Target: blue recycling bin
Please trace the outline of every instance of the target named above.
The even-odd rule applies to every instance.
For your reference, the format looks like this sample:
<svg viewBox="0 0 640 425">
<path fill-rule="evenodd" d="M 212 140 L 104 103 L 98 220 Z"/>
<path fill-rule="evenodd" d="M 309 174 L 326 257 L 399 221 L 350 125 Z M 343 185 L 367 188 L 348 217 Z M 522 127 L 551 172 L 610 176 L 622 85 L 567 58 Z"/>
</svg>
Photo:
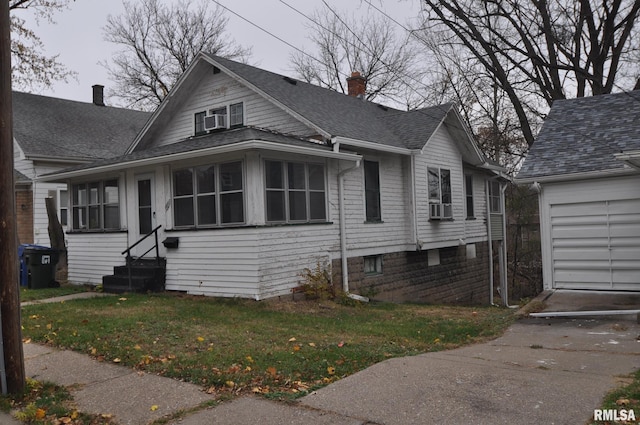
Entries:
<svg viewBox="0 0 640 425">
<path fill-rule="evenodd" d="M 23 244 L 18 247 L 18 254 L 20 262 L 20 286 L 27 287 L 32 289 L 52 287 L 55 280 L 55 269 L 58 259 L 58 254 L 57 250 L 45 246 L 29 244 Z"/>
</svg>

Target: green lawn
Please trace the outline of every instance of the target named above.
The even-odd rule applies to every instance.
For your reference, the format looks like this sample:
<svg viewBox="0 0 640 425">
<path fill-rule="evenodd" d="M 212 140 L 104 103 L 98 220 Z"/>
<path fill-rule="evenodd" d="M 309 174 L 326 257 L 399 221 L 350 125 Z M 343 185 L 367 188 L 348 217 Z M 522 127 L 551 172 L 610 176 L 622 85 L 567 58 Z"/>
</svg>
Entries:
<svg viewBox="0 0 640 425">
<path fill-rule="evenodd" d="M 499 336 L 513 320 L 513 313 L 506 309 L 420 306 L 416 305 L 370 304 L 347 306 L 330 302 L 266 302 L 171 295 L 131 295 L 117 296 L 23 307 L 23 338 L 36 342 L 47 343 L 85 353 L 105 362 L 114 362 L 201 385 L 213 393 L 224 396 L 249 392 L 260 393 L 272 397 L 296 397 L 388 358 L 447 349 Z"/>
</svg>

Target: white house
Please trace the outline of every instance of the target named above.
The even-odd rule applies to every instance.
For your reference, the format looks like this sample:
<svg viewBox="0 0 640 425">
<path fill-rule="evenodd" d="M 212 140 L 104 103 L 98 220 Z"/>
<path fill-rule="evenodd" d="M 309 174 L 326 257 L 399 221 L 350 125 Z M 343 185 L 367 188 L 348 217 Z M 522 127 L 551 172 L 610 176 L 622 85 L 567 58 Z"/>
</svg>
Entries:
<svg viewBox="0 0 640 425">
<path fill-rule="evenodd" d="M 560 289 L 640 291 L 640 120 L 640 92 L 631 92 L 555 101 L 549 114 L 516 179 L 517 183 L 534 185 L 539 194 L 544 290 Z"/>
<path fill-rule="evenodd" d="M 157 227 L 158 254 L 166 268 L 166 289 L 196 294 L 261 299 L 289 294 L 299 283 L 302 270 L 320 263 L 332 269 L 335 283 L 349 292 L 392 301 L 433 301 L 483 304 L 493 300 L 491 252 L 502 252 L 504 200 L 499 168 L 488 165 L 451 104 L 406 112 L 362 100 L 363 79 L 356 73 L 349 79 L 355 96 L 348 96 L 241 63 L 201 53 L 135 139 L 124 156 L 64 170 L 44 177 L 43 181 L 66 181 L 70 191 L 70 228 L 68 234 L 69 280 L 78 283 L 100 283 L 126 262 L 122 253 L 137 243 L 130 251 L 134 257 L 155 255 L 154 236 L 137 242 Z M 113 277 L 104 280 L 106 290 L 126 290 L 126 284 Z"/>
<path fill-rule="evenodd" d="M 45 198 L 55 198 L 61 223 L 66 229 L 68 197 L 66 184 L 38 181 L 41 175 L 61 170 L 69 167 L 123 154 L 150 114 L 142 112 L 105 106 L 103 100 L 103 87 L 97 84 L 93 89 L 93 103 L 86 103 L 13 91 L 12 101 L 13 109 L 14 167 L 24 178 L 16 180 L 22 195 L 17 203 L 20 243 L 31 243 L 50 246 Z M 27 182 L 31 182 L 29 194 L 24 189 Z"/>
</svg>

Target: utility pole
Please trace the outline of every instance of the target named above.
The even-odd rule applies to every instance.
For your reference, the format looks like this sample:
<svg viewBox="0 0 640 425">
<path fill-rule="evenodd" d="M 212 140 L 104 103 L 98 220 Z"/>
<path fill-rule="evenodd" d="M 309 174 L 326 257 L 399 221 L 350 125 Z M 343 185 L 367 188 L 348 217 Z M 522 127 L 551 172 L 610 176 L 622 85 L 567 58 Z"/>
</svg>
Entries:
<svg viewBox="0 0 640 425">
<path fill-rule="evenodd" d="M 25 387 L 25 373 L 20 320 L 20 303 L 18 281 L 17 235 L 15 201 L 13 150 L 11 73 L 10 32 L 9 2 L 5 0 L 0 0 L 0 311 L 1 317 L 4 359 L 7 381 L 7 389 L 9 393 L 16 394 L 21 393 Z"/>
</svg>

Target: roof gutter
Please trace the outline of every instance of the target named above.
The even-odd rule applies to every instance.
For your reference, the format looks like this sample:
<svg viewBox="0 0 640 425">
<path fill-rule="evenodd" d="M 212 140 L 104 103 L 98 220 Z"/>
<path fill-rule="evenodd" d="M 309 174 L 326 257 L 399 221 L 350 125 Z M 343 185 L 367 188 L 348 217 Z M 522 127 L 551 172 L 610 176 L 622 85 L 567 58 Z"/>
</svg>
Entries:
<svg viewBox="0 0 640 425">
<path fill-rule="evenodd" d="M 540 183 L 548 183 L 579 180 L 603 178 L 604 177 L 609 177 L 629 175 L 637 174 L 637 170 L 630 168 L 620 168 L 618 169 L 613 169 L 576 173 L 545 176 L 538 176 L 519 178 L 515 178 L 514 181 L 517 184 L 529 184 L 537 182 Z"/>
<path fill-rule="evenodd" d="M 362 140 L 339 136 L 336 136 L 331 139 L 335 143 L 357 147 L 364 148 L 385 152 L 398 154 L 405 155 L 411 155 L 413 152 L 413 150 L 405 148 L 391 146 Z"/>
<path fill-rule="evenodd" d="M 356 154 L 337 152 L 308 147 L 285 145 L 279 143 L 257 140 L 248 141 L 221 146 L 201 149 L 143 159 L 126 161 L 83 169 L 49 174 L 40 177 L 36 180 L 46 182 L 59 181 L 93 174 L 117 171 L 127 168 L 147 166 L 151 165 L 164 164 L 168 162 L 177 161 L 211 155 L 255 149 L 262 149 L 274 151 L 292 153 L 336 159 L 359 161 L 362 157 Z"/>
</svg>

